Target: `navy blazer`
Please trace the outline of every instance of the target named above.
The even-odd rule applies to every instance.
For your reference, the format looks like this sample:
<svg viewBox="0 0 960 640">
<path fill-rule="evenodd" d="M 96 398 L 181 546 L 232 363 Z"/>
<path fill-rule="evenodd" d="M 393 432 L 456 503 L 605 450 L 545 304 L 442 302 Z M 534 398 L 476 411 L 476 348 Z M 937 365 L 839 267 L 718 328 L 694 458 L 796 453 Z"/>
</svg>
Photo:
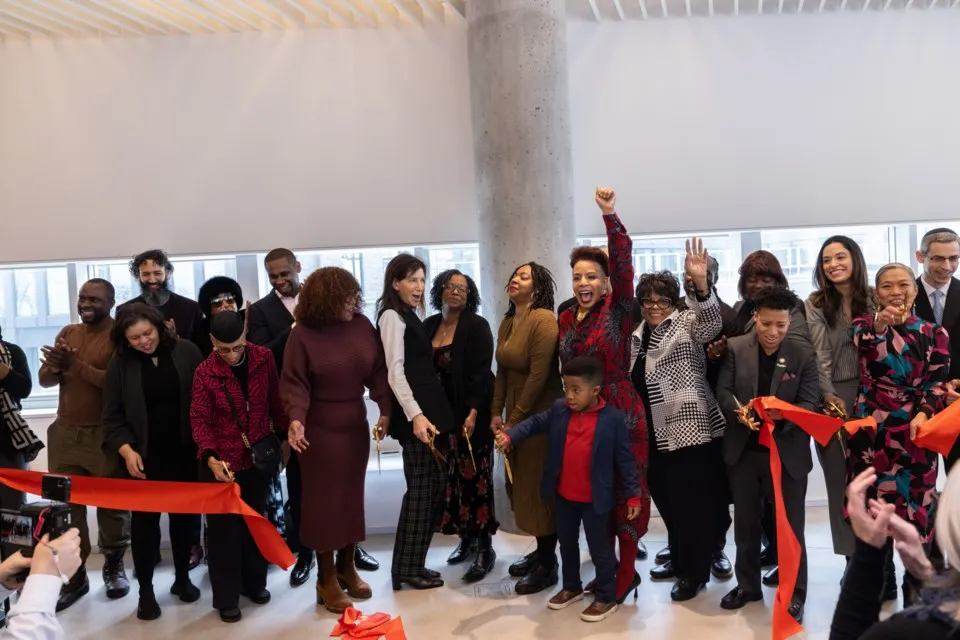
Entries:
<svg viewBox="0 0 960 640">
<path fill-rule="evenodd" d="M 618 470 L 624 495 L 628 497 L 640 497 L 641 493 L 636 462 L 630 447 L 624 414 L 609 404 L 599 410 L 593 444 L 591 464 L 591 478 L 592 500 L 595 512 L 599 514 L 607 513 L 614 508 L 616 498 L 614 469 Z M 541 493 L 544 498 L 551 501 L 555 499 L 557 485 L 560 477 L 569 422 L 572 412 L 564 400 L 560 398 L 547 411 L 531 416 L 507 431 L 513 445 L 531 436 L 546 433 L 548 442 L 548 452 L 541 482 Z"/>
</svg>

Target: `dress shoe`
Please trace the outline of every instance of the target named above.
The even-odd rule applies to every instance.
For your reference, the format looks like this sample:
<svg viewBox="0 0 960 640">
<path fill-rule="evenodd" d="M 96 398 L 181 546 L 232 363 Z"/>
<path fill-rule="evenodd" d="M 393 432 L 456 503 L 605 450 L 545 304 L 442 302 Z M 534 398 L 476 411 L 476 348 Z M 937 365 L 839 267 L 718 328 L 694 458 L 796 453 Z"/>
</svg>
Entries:
<svg viewBox="0 0 960 640">
<path fill-rule="evenodd" d="M 723 551 L 718 551 L 714 553 L 711 564 L 711 572 L 714 577 L 720 580 L 730 579 L 734 573 L 733 568 L 729 560 Z"/>
<path fill-rule="evenodd" d="M 70 607 L 80 598 L 88 593 L 90 588 L 87 574 L 85 568 L 81 567 L 74 575 L 67 584 L 61 587 L 56 606 L 56 612 L 58 613 Z"/>
<path fill-rule="evenodd" d="M 117 599 L 126 596 L 129 592 L 129 582 L 126 575 L 123 560 L 123 551 L 106 551 L 104 563 L 102 570 L 102 575 L 107 597 L 110 599 Z"/>
<path fill-rule="evenodd" d="M 403 585 L 407 585 L 417 590 L 427 590 L 442 587 L 445 582 L 441 579 L 429 579 L 421 576 L 415 577 L 393 577 L 392 582 L 393 590 L 398 591 L 402 589 Z"/>
<path fill-rule="evenodd" d="M 441 573 L 434 570 L 427 568 L 423 568 L 421 574 L 423 577 L 432 580 L 441 578 Z"/>
<path fill-rule="evenodd" d="M 669 561 L 664 564 L 651 569 L 650 574 L 651 579 L 655 581 L 662 581 L 671 580 L 676 578 L 676 573 L 671 562 Z"/>
<path fill-rule="evenodd" d="M 309 578 L 311 570 L 315 564 L 314 552 L 311 550 L 301 550 L 296 563 L 291 573 L 289 581 L 291 587 L 297 587 L 305 584 Z"/>
<path fill-rule="evenodd" d="M 508 571 L 509 575 L 513 577 L 522 578 L 528 574 L 538 562 L 539 556 L 537 552 L 534 550 L 509 566 Z"/>
<path fill-rule="evenodd" d="M 478 552 L 475 561 L 465 574 L 462 579 L 468 583 L 478 582 L 493 570 L 497 556 L 495 551 L 489 547 Z"/>
<path fill-rule="evenodd" d="M 219 612 L 221 620 L 227 623 L 233 623 L 241 621 L 242 615 L 241 610 L 237 607 L 229 607 L 231 608 L 220 609 Z"/>
<path fill-rule="evenodd" d="M 600 603 L 595 601 L 586 608 L 581 614 L 581 620 L 588 622 L 600 622 L 616 612 L 618 608 L 618 603 Z"/>
<path fill-rule="evenodd" d="M 768 547 L 762 550 L 760 557 L 761 568 L 766 568 L 775 566 L 778 564 L 778 560 L 776 550 L 773 550 Z"/>
<path fill-rule="evenodd" d="M 769 587 L 775 587 L 779 585 L 779 574 L 778 567 L 775 567 L 767 573 L 762 577 L 762 585 Z"/>
<path fill-rule="evenodd" d="M 476 538 L 461 538 L 457 546 L 447 559 L 447 563 L 451 565 L 459 564 L 468 559 L 471 554 L 477 551 L 478 547 L 478 542 Z"/>
<path fill-rule="evenodd" d="M 671 553 L 668 545 L 656 553 L 655 558 L 655 562 L 657 565 L 661 565 L 665 564 L 671 560 Z"/>
<path fill-rule="evenodd" d="M 547 566 L 539 561 L 532 570 L 525 576 L 518 581 L 515 586 L 515 593 L 519 595 L 529 595 L 541 592 L 554 586 L 558 583 L 558 567 L 554 562 L 551 566 Z"/>
<path fill-rule="evenodd" d="M 623 604 L 628 596 L 632 591 L 635 601 L 638 597 L 638 588 L 641 583 L 641 576 L 635 572 L 635 576 L 624 592 L 623 595 L 617 598 L 617 604 Z"/>
<path fill-rule="evenodd" d="M 788 609 L 788 613 L 795 619 L 798 624 L 802 624 L 803 617 L 804 611 L 804 605 L 802 602 L 794 600 L 790 605 Z"/>
<path fill-rule="evenodd" d="M 265 588 L 261 588 L 254 590 L 241 590 L 241 594 L 252 602 L 258 605 L 263 605 L 269 603 L 271 600 L 271 592 Z"/>
<path fill-rule="evenodd" d="M 161 616 L 161 610 L 159 605 L 156 600 L 155 596 L 152 592 L 146 593 L 142 592 L 139 597 L 137 612 L 137 618 L 144 621 L 149 621 L 157 619 Z"/>
<path fill-rule="evenodd" d="M 698 583 L 682 576 L 674 585 L 671 591 L 671 599 L 676 602 L 681 602 L 689 600 L 693 598 L 706 588 L 706 583 Z"/>
<path fill-rule="evenodd" d="M 363 549 L 360 544 L 357 544 L 355 554 L 355 565 L 357 569 L 367 571 L 377 571 L 380 567 L 380 563 Z"/>
<path fill-rule="evenodd" d="M 648 556 L 648 551 L 645 545 L 642 540 L 638 540 L 637 559 L 643 561 L 647 560 Z"/>
<path fill-rule="evenodd" d="M 741 608 L 751 602 L 762 601 L 763 597 L 762 593 L 751 593 L 744 591 L 741 587 L 737 586 L 722 598 L 720 607 L 726 610 L 736 610 Z"/>
<path fill-rule="evenodd" d="M 182 602 L 191 603 L 197 601 L 200 597 L 200 590 L 190 581 L 189 577 L 185 577 L 176 579 L 170 589 L 170 593 L 179 597 Z"/>
<path fill-rule="evenodd" d="M 204 558 L 204 553 L 203 548 L 200 544 L 191 546 L 190 554 L 190 558 L 188 566 L 188 570 L 192 570 L 198 567 Z"/>
</svg>

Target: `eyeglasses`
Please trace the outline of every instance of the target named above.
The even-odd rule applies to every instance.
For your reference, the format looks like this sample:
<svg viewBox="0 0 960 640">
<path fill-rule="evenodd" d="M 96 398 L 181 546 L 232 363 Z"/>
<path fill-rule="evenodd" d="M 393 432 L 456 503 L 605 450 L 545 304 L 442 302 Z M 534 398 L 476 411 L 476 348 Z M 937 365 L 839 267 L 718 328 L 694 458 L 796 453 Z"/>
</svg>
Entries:
<svg viewBox="0 0 960 640">
<path fill-rule="evenodd" d="M 642 306 L 647 309 L 656 308 L 663 310 L 670 309 L 673 305 L 668 299 L 662 298 L 655 300 L 648 298 L 641 299 Z"/>
<path fill-rule="evenodd" d="M 214 308 L 219 308 L 235 302 L 234 296 L 230 294 L 226 294 L 224 295 L 218 296 L 211 300 L 211 306 Z"/>
<path fill-rule="evenodd" d="M 246 345 L 245 343 L 231 347 L 215 347 L 214 351 L 220 355 L 227 355 L 231 353 L 235 353 L 237 354 L 242 353 L 245 349 Z"/>
<path fill-rule="evenodd" d="M 942 265 L 948 263 L 956 265 L 956 264 L 960 264 L 960 256 L 945 256 L 936 255 L 932 256 L 928 256 L 928 260 L 933 264 L 938 265 Z"/>
<path fill-rule="evenodd" d="M 464 285 L 458 285 L 450 283 L 444 284 L 444 290 L 451 292 L 456 292 L 462 294 L 466 294 L 468 291 L 468 287 Z"/>
</svg>

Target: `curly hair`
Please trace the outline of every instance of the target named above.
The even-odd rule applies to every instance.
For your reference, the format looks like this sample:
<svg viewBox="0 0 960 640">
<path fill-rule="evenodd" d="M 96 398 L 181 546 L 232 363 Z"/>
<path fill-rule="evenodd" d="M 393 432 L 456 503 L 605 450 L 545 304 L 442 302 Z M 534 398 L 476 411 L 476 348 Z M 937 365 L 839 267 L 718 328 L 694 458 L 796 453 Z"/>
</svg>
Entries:
<svg viewBox="0 0 960 640">
<path fill-rule="evenodd" d="M 165 319 L 161 312 L 156 308 L 143 303 L 130 303 L 122 306 L 117 314 L 116 320 L 111 330 L 110 338 L 118 354 L 123 357 L 133 352 L 126 337 L 126 330 L 142 321 L 152 324 L 158 333 L 160 348 L 171 349 L 176 346 L 177 337 L 169 331 L 165 323 Z"/>
<path fill-rule="evenodd" d="M 570 255 L 570 266 L 572 270 L 578 261 L 590 261 L 598 264 L 603 272 L 605 276 L 609 277 L 609 258 L 607 254 L 601 247 L 589 246 L 578 246 L 573 249 Z"/>
<path fill-rule="evenodd" d="M 522 266 L 530 266 L 533 285 L 533 292 L 531 304 L 531 309 L 547 309 L 551 311 L 555 309 L 554 293 L 557 288 L 552 272 L 546 267 L 535 262 L 528 262 L 517 267 L 512 273 L 505 288 L 509 288 L 509 284 Z M 514 303 L 510 301 L 505 317 L 512 317 L 517 313 Z"/>
<path fill-rule="evenodd" d="M 129 263 L 129 269 L 134 278 L 139 281 L 140 275 L 139 269 L 146 261 L 152 261 L 162 266 L 168 274 L 174 272 L 174 266 L 165 251 L 158 249 L 151 249 L 134 256 Z"/>
<path fill-rule="evenodd" d="M 867 268 L 864 256 L 858 244 L 847 236 L 837 235 L 829 238 L 823 243 L 817 257 L 813 280 L 816 289 L 810 296 L 811 301 L 815 307 L 822 309 L 828 325 L 832 328 L 836 325 L 842 313 L 843 305 L 843 297 L 835 285 L 826 275 L 823 263 L 824 252 L 828 246 L 835 243 L 843 246 L 849 254 L 852 265 L 850 281 L 852 288 L 851 310 L 853 318 L 865 315 L 871 307 L 873 295 L 869 284 Z"/>
<path fill-rule="evenodd" d="M 772 285 L 761 289 L 753 301 L 756 310 L 767 309 L 779 311 L 791 311 L 799 305 L 799 299 L 791 290 L 784 286 Z"/>
<path fill-rule="evenodd" d="M 323 267 L 309 275 L 302 286 L 295 312 L 295 318 L 298 323 L 311 328 L 321 328 L 337 321 L 350 296 L 356 296 L 356 313 L 362 312 L 363 303 L 360 285 L 351 272 L 339 267 Z"/>
<path fill-rule="evenodd" d="M 434 279 L 430 294 L 431 305 L 434 310 L 441 311 L 443 306 L 442 299 L 444 287 L 450 280 L 453 276 L 462 276 L 467 282 L 468 289 L 465 309 L 470 313 L 476 313 L 479 308 L 481 302 L 478 288 L 473 279 L 469 276 L 456 269 L 450 269 L 441 273 Z"/>
<path fill-rule="evenodd" d="M 747 280 L 752 277 L 769 277 L 773 279 L 776 285 L 784 288 L 788 287 L 788 281 L 777 258 L 767 250 L 757 250 L 748 255 L 740 267 L 739 272 L 738 292 L 742 299 L 747 299 Z"/>
<path fill-rule="evenodd" d="M 678 306 L 681 299 L 681 292 L 679 282 L 671 271 L 664 271 L 641 274 L 636 290 L 636 298 L 640 301 L 654 293 L 669 300 L 674 307 Z"/>
</svg>

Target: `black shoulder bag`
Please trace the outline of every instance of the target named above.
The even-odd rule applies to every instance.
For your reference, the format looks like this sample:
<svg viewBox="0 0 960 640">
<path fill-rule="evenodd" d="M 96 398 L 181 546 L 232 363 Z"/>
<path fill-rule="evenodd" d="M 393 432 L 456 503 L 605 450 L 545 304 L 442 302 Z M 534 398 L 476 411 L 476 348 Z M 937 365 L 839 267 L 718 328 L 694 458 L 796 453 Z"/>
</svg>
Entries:
<svg viewBox="0 0 960 640">
<path fill-rule="evenodd" d="M 246 448 L 250 450 L 253 467 L 269 476 L 276 473 L 279 468 L 282 459 L 281 452 L 280 440 L 272 428 L 270 434 L 255 443 L 251 444 L 232 399 L 231 395 L 224 381 L 221 379 L 221 384 L 224 390 L 234 418 L 240 431 L 243 442 Z"/>
</svg>

